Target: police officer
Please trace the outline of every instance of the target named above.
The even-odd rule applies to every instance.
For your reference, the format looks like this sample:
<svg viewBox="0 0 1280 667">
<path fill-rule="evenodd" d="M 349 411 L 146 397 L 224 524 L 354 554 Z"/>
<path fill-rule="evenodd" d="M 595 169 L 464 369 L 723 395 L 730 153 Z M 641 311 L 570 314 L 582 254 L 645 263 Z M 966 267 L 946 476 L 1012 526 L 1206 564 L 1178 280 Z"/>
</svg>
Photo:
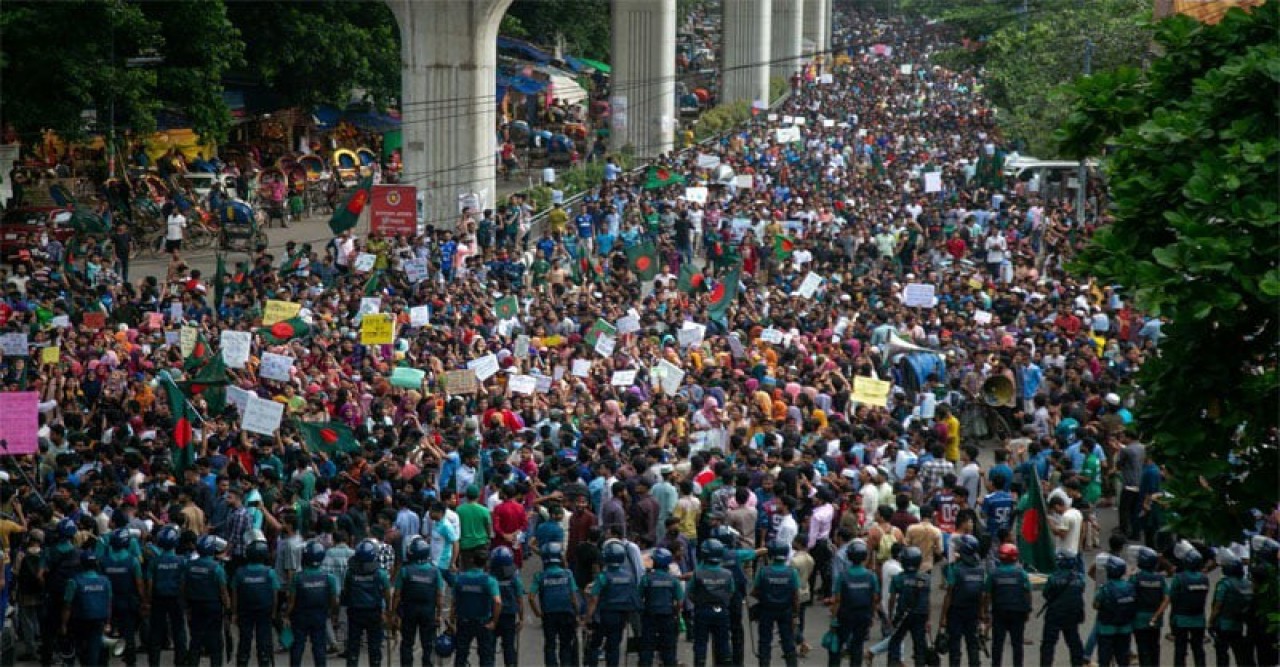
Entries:
<svg viewBox="0 0 1280 667">
<path fill-rule="evenodd" d="M 535 575 L 528 597 L 530 607 L 536 617 L 541 618 L 544 643 L 544 662 L 549 667 L 578 667 L 577 653 L 576 630 L 580 621 L 580 608 L 578 602 L 578 589 L 573 574 L 563 567 L 563 543 L 552 542 L 541 546 L 543 570 Z"/>
<path fill-rule="evenodd" d="M 621 542 L 613 541 L 605 545 L 603 556 L 606 569 L 598 575 L 588 592 L 589 598 L 587 616 L 594 619 L 598 610 L 598 631 L 593 634 L 588 650 L 586 664 L 591 667 L 597 663 L 600 649 L 603 643 L 606 665 L 613 667 L 620 664 L 620 649 L 624 630 L 632 613 L 640 611 L 640 588 L 632 569 L 628 566 L 626 549 Z"/>
<path fill-rule="evenodd" d="M 861 539 L 855 539 L 845 549 L 851 566 L 837 576 L 834 588 L 835 592 L 830 605 L 836 620 L 836 630 L 839 640 L 837 650 L 829 652 L 829 667 L 839 667 L 846 649 L 851 655 L 851 664 L 856 665 L 861 663 L 863 655 L 863 645 L 870 629 L 875 612 L 879 605 L 881 593 L 879 578 L 865 567 L 869 554 L 866 542 Z"/>
<path fill-rule="evenodd" d="M 362 635 L 367 641 L 370 666 L 380 667 L 384 634 L 383 623 L 391 621 L 387 611 L 390 606 L 390 581 L 386 572 L 380 568 L 377 559 L 379 547 L 372 539 L 365 539 L 358 544 L 349 564 L 341 591 L 342 603 L 346 608 L 348 633 L 346 648 L 346 659 L 348 667 L 358 667 Z"/>
<path fill-rule="evenodd" d="M 1142 547 L 1137 550 L 1137 565 L 1140 570 L 1130 578 L 1130 583 L 1134 586 L 1136 598 L 1136 612 L 1133 624 L 1133 635 L 1140 665 L 1160 665 L 1160 635 L 1162 627 L 1162 611 L 1166 604 L 1166 580 L 1156 569 L 1159 561 L 1159 555 L 1153 549 Z"/>
<path fill-rule="evenodd" d="M 979 560 L 980 544 L 978 538 L 968 533 L 956 538 L 955 545 L 959 559 L 946 572 L 947 589 L 943 601 L 939 627 L 948 631 L 948 650 L 951 667 L 959 667 L 961 660 L 961 641 L 963 637 L 968 653 L 968 664 L 972 667 L 977 667 L 979 663 L 979 622 L 984 620 L 985 610 L 982 603 L 985 586 L 986 573 Z"/>
<path fill-rule="evenodd" d="M 149 604 L 148 660 L 150 667 L 160 667 L 160 652 L 167 642 L 171 641 L 175 653 L 174 664 L 185 664 L 185 650 L 187 639 L 180 598 L 185 560 L 173 552 L 179 541 L 179 530 L 174 526 L 166 525 L 157 532 L 153 546 L 159 551 L 148 561 L 146 571 L 146 599 Z"/>
<path fill-rule="evenodd" d="M 1271 630 L 1268 614 L 1280 608 L 1280 577 L 1278 577 L 1277 558 L 1280 553 L 1280 542 L 1264 536 L 1254 536 L 1251 540 L 1250 576 L 1253 588 L 1259 596 L 1269 594 L 1270 598 L 1255 600 L 1254 612 L 1249 623 L 1249 638 L 1253 644 L 1256 652 L 1256 665 L 1280 665 L 1280 648 L 1277 644 L 1277 634 Z"/>
<path fill-rule="evenodd" d="M 986 578 L 985 592 L 990 611 L 989 617 L 992 629 L 992 644 L 991 649 L 992 665 L 1000 667 L 1004 641 L 1007 635 L 1011 646 L 1013 667 L 1023 667 L 1023 633 L 1031 605 L 1031 587 L 1029 578 L 1018 562 L 1019 554 L 1016 546 L 1012 544 L 1001 544 L 997 551 L 998 565 Z"/>
<path fill-rule="evenodd" d="M 517 575 L 513 552 L 509 547 L 499 546 L 491 552 L 489 565 L 490 573 L 498 582 L 502 607 L 495 629 L 495 639 L 501 642 L 505 667 L 517 667 L 518 634 L 523 623 L 523 600 L 524 592 L 522 583 Z"/>
<path fill-rule="evenodd" d="M 1084 602 L 1085 580 L 1079 569 L 1079 560 L 1074 552 L 1059 550 L 1056 555 L 1056 570 L 1048 579 L 1043 590 L 1045 619 L 1041 641 L 1040 660 L 1042 667 L 1052 666 L 1059 633 L 1067 646 L 1071 665 L 1081 665 L 1086 663 L 1078 626 L 1084 621 Z"/>
<path fill-rule="evenodd" d="M 109 550 L 102 562 L 102 572 L 112 583 L 112 627 L 124 644 L 124 663 L 129 667 L 136 665 L 136 637 L 144 596 L 143 579 L 140 562 L 131 552 L 132 536 L 128 529 L 121 528 L 112 532 L 108 539 Z"/>
<path fill-rule="evenodd" d="M 71 543 L 78 530 L 75 521 L 69 518 L 59 520 L 55 528 L 53 545 L 43 550 L 41 556 L 40 577 L 44 584 L 44 614 L 42 618 L 40 656 L 42 665 L 52 664 L 56 637 L 62 637 L 59 632 L 62 622 L 67 584 L 81 572 L 80 562 L 81 552 Z"/>
<path fill-rule="evenodd" d="M 904 570 L 893 578 L 890 588 L 889 614 L 896 624 L 888 647 L 890 664 L 902 663 L 902 644 L 908 632 L 912 637 L 913 651 L 920 662 L 928 649 L 926 626 L 930 614 L 929 599 L 930 575 L 918 572 L 922 561 L 922 553 L 918 547 L 908 547 L 902 550 L 900 562 Z"/>
<path fill-rule="evenodd" d="M 432 667 L 431 657 L 443 607 L 444 581 L 439 569 L 432 565 L 430 544 L 421 536 L 414 536 L 408 546 L 406 556 L 407 564 L 398 571 L 395 582 L 391 608 L 392 615 L 399 620 L 401 631 L 400 664 L 405 667 L 413 664 L 412 654 L 415 643 L 419 638 L 423 649 L 422 665 Z"/>
<path fill-rule="evenodd" d="M 1197 550 L 1191 549 L 1181 556 L 1177 571 L 1169 582 L 1168 594 L 1155 616 L 1160 616 L 1167 606 L 1171 608 L 1170 622 L 1175 644 L 1174 667 L 1185 667 L 1188 645 L 1191 650 L 1196 667 L 1205 667 L 1204 638 L 1206 624 L 1205 607 L 1209 589 L 1209 581 L 1202 571 L 1202 558 Z"/>
<path fill-rule="evenodd" d="M 251 643 L 257 642 L 257 659 L 259 667 L 266 667 L 271 664 L 273 648 L 272 623 L 274 614 L 276 594 L 281 588 L 281 583 L 274 570 L 266 565 L 270 558 L 268 543 L 264 540 L 255 540 L 246 546 L 245 553 L 248 564 L 237 569 L 233 577 L 231 591 L 233 615 L 231 621 L 237 627 L 239 639 L 236 654 L 236 667 L 248 667 Z"/>
<path fill-rule="evenodd" d="M 1215 590 L 1209 624 L 1215 639 L 1215 652 L 1218 665 L 1224 667 L 1230 664 L 1229 653 L 1234 653 L 1237 665 L 1252 665 L 1252 648 L 1244 636 L 1245 622 L 1252 615 L 1253 595 L 1252 583 L 1246 578 L 1242 561 L 1228 548 L 1218 548 L 1215 553 L 1215 559 L 1222 569 L 1222 576 Z"/>
<path fill-rule="evenodd" d="M 326 621 L 330 614 L 336 615 L 339 603 L 339 583 L 334 575 L 324 572 L 320 567 L 325 558 L 326 550 L 319 542 L 311 541 L 304 545 L 301 558 L 302 569 L 294 575 L 289 584 L 284 624 L 292 630 L 293 642 L 290 648 L 290 667 L 301 667 L 308 638 L 311 642 L 313 661 L 316 667 L 326 667 L 327 640 Z"/>
<path fill-rule="evenodd" d="M 455 667 L 467 666 L 472 641 L 476 641 L 481 667 L 491 667 L 495 661 L 495 646 L 493 634 L 502 604 L 498 582 L 484 570 L 485 554 L 476 552 L 469 554 L 468 569 L 453 578 L 454 598 L 453 611 L 456 646 Z"/>
<path fill-rule="evenodd" d="M 202 650 L 207 650 L 213 666 L 221 665 L 223 660 L 223 622 L 225 610 L 229 607 L 228 583 L 224 568 L 214 558 L 226 548 L 226 541 L 213 535 L 204 535 L 197 542 L 197 559 L 187 564 L 182 578 L 182 598 L 185 602 L 188 615 L 190 640 L 187 653 L 189 665 L 199 665 Z"/>
<path fill-rule="evenodd" d="M 800 613 L 799 600 L 800 581 L 797 570 L 786 563 L 790 552 L 789 545 L 782 541 L 773 541 L 768 548 L 770 563 L 757 571 L 753 582 L 752 595 L 760 601 L 758 636 L 760 667 L 769 667 L 773 629 L 777 627 L 780 638 L 782 655 L 787 667 L 796 667 L 798 663 L 794 635 L 794 624 Z"/>
<path fill-rule="evenodd" d="M 1105 569 L 1108 580 L 1095 592 L 1094 607 L 1098 611 L 1096 624 L 1097 636 L 1098 662 L 1100 667 L 1108 667 L 1113 663 L 1120 666 L 1128 664 L 1130 653 L 1129 643 L 1133 620 L 1136 613 L 1136 595 L 1132 584 L 1124 578 L 1127 567 L 1124 560 L 1113 556 L 1106 560 Z"/>
<path fill-rule="evenodd" d="M 642 638 L 639 662 L 640 667 L 651 667 L 656 646 L 663 667 L 676 667 L 676 653 L 678 634 L 677 616 L 684 598 L 683 583 L 669 571 L 674 557 L 666 548 L 657 548 L 652 553 L 652 569 L 644 575 L 640 583 L 642 611 Z"/>
<path fill-rule="evenodd" d="M 61 636 L 70 637 L 75 646 L 75 654 L 81 664 L 89 667 L 106 664 L 103 658 L 104 627 L 110 622 L 112 605 L 112 582 L 98 572 L 98 557 L 93 549 L 86 549 L 80 554 L 79 561 L 82 571 L 67 582 L 64 588 L 60 624 Z"/>
<path fill-rule="evenodd" d="M 689 597 L 694 607 L 693 650 L 693 667 L 705 667 L 709 637 L 713 641 L 718 664 L 727 666 L 731 658 L 729 619 L 728 607 L 735 592 L 735 585 L 732 573 L 722 568 L 721 563 L 725 555 L 725 547 L 718 539 L 707 539 L 701 546 L 701 561 L 693 574 L 689 588 Z"/>
</svg>

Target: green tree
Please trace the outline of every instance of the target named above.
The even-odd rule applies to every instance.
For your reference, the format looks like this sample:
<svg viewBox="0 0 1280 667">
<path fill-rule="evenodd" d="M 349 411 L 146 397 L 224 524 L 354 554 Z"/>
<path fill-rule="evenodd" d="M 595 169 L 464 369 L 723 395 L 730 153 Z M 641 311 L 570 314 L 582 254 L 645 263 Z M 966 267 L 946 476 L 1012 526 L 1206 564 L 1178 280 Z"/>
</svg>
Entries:
<svg viewBox="0 0 1280 667">
<path fill-rule="evenodd" d="M 224 141 L 231 126 L 231 116 L 222 96 L 222 78 L 230 68 L 242 65 L 244 47 L 239 31 L 229 20 L 223 0 L 195 2 L 152 2 L 140 4 L 143 14 L 158 26 L 162 60 L 156 68 L 156 94 L 169 106 L 180 111 L 191 121 L 192 129 L 204 138 L 219 142 Z"/>
<path fill-rule="evenodd" d="M 1280 173 L 1280 139 L 1276 135 L 1277 87 L 1280 83 L 1280 3 L 1269 2 L 1248 13 L 1233 8 L 1219 24 L 1208 27 L 1181 15 L 1157 24 L 1154 38 L 1161 52 L 1148 69 L 1122 68 L 1079 81 L 1072 92 L 1078 99 L 1059 135 L 1065 151 L 1077 157 L 1107 152 L 1105 163 L 1112 195 L 1114 221 L 1096 234 L 1078 267 L 1107 282 L 1124 285 L 1141 309 L 1168 319 L 1158 353 L 1148 358 L 1138 378 L 1145 395 L 1138 416 L 1158 462 L 1168 463 L 1167 488 L 1176 528 L 1218 542 L 1239 539 L 1242 528 L 1253 526 L 1248 511 L 1276 506 L 1280 459 L 1277 446 L 1278 416 L 1277 341 L 1280 334 L 1280 206 L 1276 197 Z"/>
<path fill-rule="evenodd" d="M 610 3 L 606 0 L 515 0 L 508 10 L 508 15 L 514 17 L 524 29 L 530 39 L 547 46 L 555 44 L 558 35 L 564 38 L 565 54 L 590 58 L 604 62 L 609 62 L 611 26 Z"/>
</svg>

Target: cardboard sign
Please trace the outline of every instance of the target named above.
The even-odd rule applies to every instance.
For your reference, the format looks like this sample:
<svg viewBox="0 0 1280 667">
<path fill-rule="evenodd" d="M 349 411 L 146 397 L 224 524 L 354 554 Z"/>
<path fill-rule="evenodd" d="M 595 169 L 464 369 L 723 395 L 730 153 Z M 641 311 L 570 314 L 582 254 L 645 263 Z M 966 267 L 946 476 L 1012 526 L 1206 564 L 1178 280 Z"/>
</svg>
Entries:
<svg viewBox="0 0 1280 667">
<path fill-rule="evenodd" d="M 365 345 L 376 345 L 393 344 L 395 335 L 395 320 L 392 315 L 376 313 L 366 315 L 363 319 L 361 325 L 361 343 Z"/>
<path fill-rule="evenodd" d="M 590 376 L 591 361 L 582 359 L 574 359 L 572 363 L 572 375 L 585 378 Z"/>
<path fill-rule="evenodd" d="M 941 192 L 942 188 L 941 172 L 926 172 L 923 176 L 924 191 L 927 193 L 934 193 Z"/>
<path fill-rule="evenodd" d="M 369 253 L 359 253 L 353 266 L 353 267 L 356 272 L 360 272 L 362 273 L 372 271 L 377 259 L 376 255 Z"/>
<path fill-rule="evenodd" d="M 416 187 L 412 185 L 374 185 L 371 192 L 370 231 L 386 237 L 414 237 L 417 232 L 417 198 Z"/>
<path fill-rule="evenodd" d="M 701 170 L 709 170 L 714 169 L 721 164 L 721 160 L 718 156 L 705 154 L 699 154 L 697 157 L 697 168 Z"/>
<path fill-rule="evenodd" d="M 973 319 L 976 324 L 981 325 L 986 325 L 991 323 L 993 318 L 992 314 L 986 311 L 978 310 L 974 312 Z"/>
<path fill-rule="evenodd" d="M 727 340 L 733 357 L 738 359 L 745 358 L 745 350 L 740 340 L 736 334 L 732 334 L 727 337 Z"/>
<path fill-rule="evenodd" d="M 398 366 L 393 369 L 390 378 L 390 384 L 396 387 L 408 389 L 421 390 L 426 373 L 422 370 L 404 366 Z"/>
<path fill-rule="evenodd" d="M 362 297 L 357 316 L 360 317 L 373 313 L 377 313 L 380 311 L 381 301 L 381 297 Z"/>
<path fill-rule="evenodd" d="M 677 333 L 677 340 L 681 347 L 694 347 L 701 344 L 705 336 L 706 326 L 695 322 L 688 322 L 686 321 Z"/>
<path fill-rule="evenodd" d="M 65 315 L 59 315 L 54 317 L 50 320 L 50 324 L 57 328 L 64 329 L 71 327 L 71 322 L 69 316 Z"/>
<path fill-rule="evenodd" d="M 147 315 L 147 328 L 154 331 L 162 330 L 165 326 L 164 317 L 164 313 L 158 312 L 149 312 Z"/>
<path fill-rule="evenodd" d="M 554 380 L 552 377 L 539 374 L 533 376 L 537 378 L 536 392 L 545 394 L 550 392 Z"/>
<path fill-rule="evenodd" d="M 10 456 L 34 454 L 38 453 L 38 407 L 39 397 L 37 392 L 2 392 L 0 396 L 0 440 L 5 441 L 5 447 L 0 447 L 0 456 Z"/>
<path fill-rule="evenodd" d="M 812 298 L 824 280 L 822 276 L 812 272 L 809 272 L 797 290 L 797 293 L 804 298 L 808 299 Z"/>
<path fill-rule="evenodd" d="M 512 376 L 508 386 L 510 393 L 530 395 L 536 392 L 537 384 L 537 377 L 530 375 L 519 374 Z"/>
<path fill-rule="evenodd" d="M 467 367 L 473 371 L 476 378 L 482 382 L 495 374 L 499 371 L 499 363 L 495 354 L 488 354 L 484 356 L 467 362 Z"/>
<path fill-rule="evenodd" d="M 470 369 L 455 370 L 446 371 L 443 378 L 443 382 L 446 393 L 455 394 L 471 394 L 477 392 L 477 377 L 475 372 Z"/>
<path fill-rule="evenodd" d="M 181 354 L 184 358 L 190 356 L 194 350 L 198 337 L 198 331 L 195 327 L 187 326 L 182 328 L 179 334 L 179 346 Z"/>
<path fill-rule="evenodd" d="M 594 349 L 597 353 L 606 358 L 613 355 L 616 345 L 616 339 L 612 336 L 605 334 L 600 334 L 597 339 Z"/>
<path fill-rule="evenodd" d="M 250 348 L 252 335 L 248 332 L 230 331 L 225 330 L 221 333 L 220 344 L 222 358 L 227 367 L 239 369 L 245 368 L 250 354 Z"/>
<path fill-rule="evenodd" d="M 879 407 L 887 407 L 891 384 L 887 381 L 860 376 L 854 376 L 853 381 L 853 391 L 852 400 L 859 403 Z"/>
<path fill-rule="evenodd" d="M 262 320 L 263 326 L 269 326 L 278 322 L 290 319 L 296 317 L 299 313 L 301 308 L 301 304 L 287 301 L 275 300 L 267 300 L 264 306 Z"/>
<path fill-rule="evenodd" d="M 294 358 L 284 355 L 269 352 L 265 352 L 262 356 L 261 364 L 258 373 L 260 378 L 286 382 L 290 379 L 290 375 L 294 362 Z"/>
<path fill-rule="evenodd" d="M 600 335 L 603 334 L 611 336 L 617 333 L 616 327 L 602 318 L 598 318 L 588 331 L 584 337 L 584 342 L 591 346 L 595 346 Z"/>
<path fill-rule="evenodd" d="M 611 378 L 611 386 L 629 387 L 634 385 L 637 372 L 634 368 L 630 370 L 622 370 L 614 372 Z"/>
<path fill-rule="evenodd" d="M 59 346 L 50 346 L 42 349 L 40 360 L 41 365 L 56 365 L 60 360 L 61 352 Z"/>
<path fill-rule="evenodd" d="M 935 300 L 935 286 L 931 284 L 925 284 L 913 283 L 907 285 L 903 290 L 904 305 L 911 307 L 921 307 L 930 308 L 934 306 Z"/>
<path fill-rule="evenodd" d="M 760 339 L 767 343 L 774 344 L 780 344 L 783 342 L 784 338 L 782 331 L 770 327 L 761 332 Z"/>
<path fill-rule="evenodd" d="M 753 189 L 754 185 L 754 177 L 750 174 L 740 174 L 734 176 L 734 186 L 740 189 Z"/>
<path fill-rule="evenodd" d="M 623 335 L 639 331 L 640 329 L 640 323 L 639 318 L 634 315 L 628 315 L 618 319 L 616 323 L 616 330 L 619 335 Z"/>
<path fill-rule="evenodd" d="M 799 128 L 794 126 L 786 128 L 779 128 L 775 130 L 775 139 L 776 143 L 783 144 L 797 142 L 801 141 L 801 133 Z"/>
<path fill-rule="evenodd" d="M 412 307 L 410 310 L 410 325 L 414 327 L 425 327 L 429 325 L 430 321 L 430 307 L 426 305 Z"/>
<path fill-rule="evenodd" d="M 659 360 L 659 367 L 661 370 L 660 385 L 663 392 L 670 396 L 674 396 L 682 385 L 685 375 L 685 371 L 679 367 L 665 360 Z"/>
<path fill-rule="evenodd" d="M 701 204 L 706 204 L 708 197 L 708 187 L 697 186 L 693 187 L 685 187 L 685 197 L 689 202 Z"/>
<path fill-rule="evenodd" d="M 417 258 L 404 261 L 401 266 L 409 283 L 416 284 L 429 278 L 428 260 Z"/>
<path fill-rule="evenodd" d="M 233 385 L 226 386 L 227 401 L 236 406 L 238 414 L 244 415 L 250 398 L 257 396 L 256 392 L 243 389 Z"/>
<path fill-rule="evenodd" d="M 530 345 L 530 337 L 522 334 L 517 337 L 513 351 L 514 356 L 521 359 L 528 358 Z"/>
<path fill-rule="evenodd" d="M 100 330 L 104 328 L 106 324 L 106 315 L 102 312 L 85 312 L 82 318 L 82 326 L 87 329 L 96 330 Z"/>
<path fill-rule="evenodd" d="M 242 430 L 269 436 L 274 435 L 278 429 L 282 420 L 284 405 L 276 401 L 260 398 L 256 396 L 250 396 L 242 416 L 241 426 Z"/>
</svg>

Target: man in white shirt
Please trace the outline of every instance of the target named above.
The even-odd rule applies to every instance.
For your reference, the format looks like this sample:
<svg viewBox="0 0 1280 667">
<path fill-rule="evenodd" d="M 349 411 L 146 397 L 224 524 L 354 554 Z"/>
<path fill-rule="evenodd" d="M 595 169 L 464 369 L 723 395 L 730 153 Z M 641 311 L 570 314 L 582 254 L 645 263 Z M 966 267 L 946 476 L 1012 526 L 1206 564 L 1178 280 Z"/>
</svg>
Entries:
<svg viewBox="0 0 1280 667">
<path fill-rule="evenodd" d="M 798 525 L 792 513 L 795 502 L 791 497 L 785 497 L 774 519 L 776 523 L 776 532 L 773 541 L 780 541 L 790 546 L 792 545 L 799 531 Z M 791 555 L 793 549 L 789 549 L 788 556 L 789 563 Z"/>
<path fill-rule="evenodd" d="M 187 226 L 187 219 L 175 206 L 166 221 L 165 252 L 176 254 L 180 251 L 185 229 Z"/>
<path fill-rule="evenodd" d="M 1080 539 L 1083 522 L 1083 517 L 1079 510 L 1074 508 L 1061 496 L 1054 495 L 1049 499 L 1049 523 L 1052 534 L 1055 552 L 1062 552 L 1079 553 L 1080 547 Z"/>
<path fill-rule="evenodd" d="M 862 485 L 859 492 L 864 518 L 864 528 L 869 528 L 874 522 L 879 502 L 880 493 L 875 480 L 873 469 L 869 466 L 863 466 L 860 471 Z"/>
</svg>

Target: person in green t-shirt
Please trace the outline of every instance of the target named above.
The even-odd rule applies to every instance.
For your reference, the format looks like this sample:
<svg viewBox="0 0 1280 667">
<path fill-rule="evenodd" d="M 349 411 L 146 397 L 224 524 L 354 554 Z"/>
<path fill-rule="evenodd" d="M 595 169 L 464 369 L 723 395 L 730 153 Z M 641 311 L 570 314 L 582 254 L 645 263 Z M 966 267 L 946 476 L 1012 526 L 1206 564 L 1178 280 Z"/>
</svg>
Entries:
<svg viewBox="0 0 1280 667">
<path fill-rule="evenodd" d="M 464 558 L 473 553 L 483 556 L 487 556 L 487 548 L 493 536 L 492 522 L 490 512 L 480 501 L 480 488 L 473 484 L 466 488 L 467 502 L 457 508 L 457 514 L 459 518 L 460 528 L 459 550 Z"/>
</svg>

